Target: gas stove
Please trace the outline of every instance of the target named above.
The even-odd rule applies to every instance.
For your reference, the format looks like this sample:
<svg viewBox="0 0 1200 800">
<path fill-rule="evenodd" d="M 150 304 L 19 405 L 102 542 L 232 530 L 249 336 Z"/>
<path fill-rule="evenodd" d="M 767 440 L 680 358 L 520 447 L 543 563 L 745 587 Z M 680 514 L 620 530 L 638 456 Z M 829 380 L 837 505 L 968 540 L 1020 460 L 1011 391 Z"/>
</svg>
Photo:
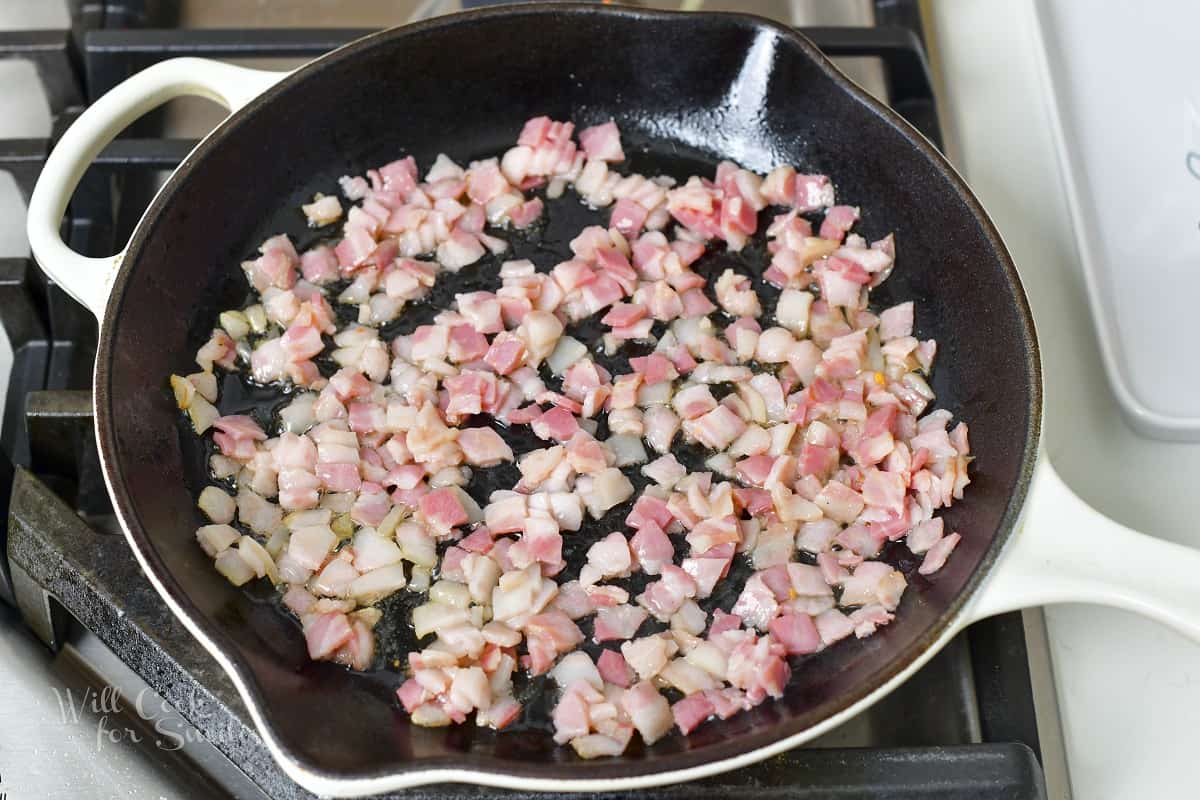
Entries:
<svg viewBox="0 0 1200 800">
<path fill-rule="evenodd" d="M 0 614 L 0 631 L 16 636 L 21 623 L 49 650 L 23 660 L 47 665 L 45 697 L 31 705 L 50 714 L 0 732 L 0 791 L 47 797 L 66 796 L 80 779 L 54 770 L 55 751 L 85 750 L 128 761 L 130 766 L 89 775 L 88 796 L 183 795 L 290 798 L 309 797 L 273 763 L 226 674 L 175 619 L 140 572 L 111 513 L 96 458 L 89 391 L 96 338 L 95 319 L 45 278 L 28 258 L 0 260 L 0 321 L 14 352 L 0 432 L 0 489 L 10 519 L 0 573 L 0 594 L 16 611 Z M 1049 724 L 1035 706 L 1034 685 L 1048 683 L 1044 660 L 1030 656 L 1027 640 L 1040 635 L 1036 617 L 1009 614 L 973 625 L 903 686 L 863 714 L 807 746 L 734 773 L 693 784 L 636 793 L 630 797 L 842 797 L 1045 798 L 1041 738 Z M 84 106 L 133 72 L 161 59 L 182 55 L 240 59 L 304 59 L 317 56 L 372 28 L 176 28 L 186 11 L 179 3 L 134 1 L 75 6 L 69 27 L 54 31 L 0 32 L 0 57 L 30 59 L 44 87 L 54 126 L 48 138 L 0 140 L 0 171 L 10 172 L 26 199 L 48 149 Z M 178 132 L 178 109 L 144 117 L 104 151 L 79 186 L 63 225 L 66 239 L 81 254 L 100 254 L 118 251 L 162 178 L 195 144 Z M 915 2 L 875 2 L 873 27 L 802 27 L 829 56 L 852 58 L 857 75 L 939 146 L 943 141 Z M 441 785 L 408 792 L 405 797 L 444 798 L 523 794 Z M 15 740 L 40 725 L 38 741 L 59 739 L 59 748 L 28 748 Z M 37 680 L 23 682 L 24 691 L 37 691 Z"/>
</svg>

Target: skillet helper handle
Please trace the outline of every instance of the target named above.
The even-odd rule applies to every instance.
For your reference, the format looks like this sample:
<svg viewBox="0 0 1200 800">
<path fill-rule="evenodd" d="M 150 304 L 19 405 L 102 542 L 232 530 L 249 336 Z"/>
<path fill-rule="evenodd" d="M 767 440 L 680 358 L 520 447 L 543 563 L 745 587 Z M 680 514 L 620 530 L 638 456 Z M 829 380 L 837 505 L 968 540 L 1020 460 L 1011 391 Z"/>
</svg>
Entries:
<svg viewBox="0 0 1200 800">
<path fill-rule="evenodd" d="M 1023 520 L 1010 540 L 994 570 L 967 611 L 969 621 L 1025 607 L 1062 602 L 1094 603 L 1130 610 L 1158 621 L 1200 643 L 1200 551 L 1131 530 L 1098 512 L 1071 491 L 1044 457 L 1036 468 Z"/>
<path fill-rule="evenodd" d="M 219 103 L 233 113 L 282 78 L 287 72 L 261 71 L 198 58 L 178 58 L 159 62 L 125 80 L 95 102 L 68 128 L 48 157 L 29 202 L 27 232 L 32 252 L 44 272 L 69 294 L 100 318 L 125 251 L 103 258 L 85 257 L 73 251 L 60 237 L 61 222 L 72 195 L 85 170 L 105 146 L 132 122 L 170 99 L 187 95 L 203 96 Z"/>
</svg>

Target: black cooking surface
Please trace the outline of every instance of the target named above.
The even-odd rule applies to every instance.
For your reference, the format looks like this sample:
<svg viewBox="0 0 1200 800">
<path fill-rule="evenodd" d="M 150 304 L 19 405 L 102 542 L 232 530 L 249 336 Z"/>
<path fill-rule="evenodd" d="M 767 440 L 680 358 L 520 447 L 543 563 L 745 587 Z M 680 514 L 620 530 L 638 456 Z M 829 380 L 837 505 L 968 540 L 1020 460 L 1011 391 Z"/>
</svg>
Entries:
<svg viewBox="0 0 1200 800">
<path fill-rule="evenodd" d="M 0 598 L 14 604 L 41 639 L 57 651 L 85 630 L 100 639 L 140 681 L 168 700 L 199 738 L 190 768 L 229 794 L 284 798 L 311 797 L 287 778 L 272 761 L 226 674 L 176 620 L 142 574 L 112 516 L 94 452 L 89 387 L 97 331 L 93 317 L 45 279 L 29 259 L 0 259 L 0 321 L 12 343 L 15 363 L 0 433 L 0 488 L 0 508 L 10 505 L 5 558 L 0 558 Z M 905 684 L 866 712 L 803 748 L 707 781 L 615 796 L 638 798 L 726 797 L 769 798 L 1041 798 L 1045 796 L 1021 615 L 1010 614 L 975 625 L 953 641 Z M 98 5 L 74 3 L 72 31 L 0 33 L 0 57 L 31 58 L 47 90 L 57 133 L 68 127 L 80 108 L 133 72 L 156 61 L 178 55 L 314 57 L 365 32 L 346 30 L 184 30 L 171 28 L 178 16 L 178 2 L 129 0 Z M 156 187 L 156 173 L 173 168 L 194 143 L 161 138 L 161 119 L 152 113 L 104 151 L 76 191 L 63 231 L 74 248 L 90 256 L 119 251 Z M 804 30 L 828 55 L 880 56 L 886 66 L 890 103 L 936 144 L 941 140 L 914 2 L 878 1 L 877 18 L 891 24 L 870 29 L 814 28 Z M 0 170 L 12 172 L 27 199 L 52 140 L 0 140 Z M 522 797 L 523 793 L 440 785 L 409 791 L 405 798 Z"/>
</svg>

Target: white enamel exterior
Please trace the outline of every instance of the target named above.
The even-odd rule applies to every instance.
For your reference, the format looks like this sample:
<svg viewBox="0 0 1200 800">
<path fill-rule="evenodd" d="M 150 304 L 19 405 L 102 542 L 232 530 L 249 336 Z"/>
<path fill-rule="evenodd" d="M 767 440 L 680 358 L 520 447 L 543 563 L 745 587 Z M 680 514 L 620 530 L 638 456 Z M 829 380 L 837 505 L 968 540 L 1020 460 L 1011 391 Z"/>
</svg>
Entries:
<svg viewBox="0 0 1200 800">
<path fill-rule="evenodd" d="M 197 58 L 179 58 L 160 62 L 130 77 L 98 100 L 67 129 L 46 161 L 29 203 L 27 229 L 30 247 L 42 270 L 68 293 L 101 319 L 107 299 L 124 253 L 100 258 L 83 257 L 69 248 L 60 237 L 60 224 L 75 188 L 87 167 L 105 146 L 128 125 L 151 110 L 176 97 L 192 95 L 215 100 L 233 113 L 288 73 L 260 71 Z"/>
<path fill-rule="evenodd" d="M 399 790 L 431 783 L 458 782 L 527 790 L 594 792 L 628 790 L 690 781 L 746 766 L 803 744 L 865 710 L 918 670 L 964 627 L 992 614 L 1045 603 L 1093 602 L 1137 611 L 1200 641 L 1200 596 L 1192 576 L 1200 573 L 1200 552 L 1135 532 L 1101 515 L 1071 492 L 1044 457 L 1036 468 L 1022 517 L 988 577 L 936 642 L 902 671 L 854 705 L 807 730 L 750 753 L 688 769 L 620 779 L 590 780 L 537 779 L 483 773 L 465 769 L 431 769 L 357 780 L 331 777 L 311 772 L 291 758 L 271 734 L 247 684 L 233 663 L 172 598 L 135 544 L 132 548 L 148 578 L 173 611 L 232 678 L 270 752 L 289 776 L 306 789 L 321 796 L 352 797 Z M 188 93 L 211 97 L 234 112 L 286 75 L 231 66 L 200 59 L 185 58 L 163 62 L 128 79 L 88 109 L 64 135 L 49 158 L 30 203 L 28 228 L 32 252 L 48 275 L 102 319 L 109 291 L 123 254 L 104 259 L 85 258 L 71 251 L 58 237 L 59 222 L 80 175 L 105 144 L 135 118 L 171 98 Z M 104 462 L 104 476 L 111 494 L 111 468 Z M 131 522 L 118 512 L 126 532 Z"/>
</svg>

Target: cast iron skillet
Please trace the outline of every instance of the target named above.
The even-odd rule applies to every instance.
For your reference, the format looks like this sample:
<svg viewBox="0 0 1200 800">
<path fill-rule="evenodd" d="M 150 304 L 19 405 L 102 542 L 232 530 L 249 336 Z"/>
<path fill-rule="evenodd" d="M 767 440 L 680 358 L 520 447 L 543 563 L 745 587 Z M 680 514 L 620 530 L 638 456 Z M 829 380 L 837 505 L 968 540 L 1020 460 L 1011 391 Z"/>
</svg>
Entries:
<svg viewBox="0 0 1200 800">
<path fill-rule="evenodd" d="M 137 554 L 164 597 L 231 673 L 273 751 L 295 779 L 321 792 L 364 792 L 453 778 L 505 785 L 590 789 L 662 783 L 735 766 L 842 713 L 932 653 L 992 564 L 1017 518 L 1028 487 L 1039 433 L 1041 380 L 1032 320 L 1014 268 L 995 230 L 966 186 L 926 140 L 844 77 L 802 36 L 765 20 L 739 15 L 662 13 L 582 5 L 516 6 L 465 14 L 380 33 L 350 44 L 284 78 L 224 123 L 182 165 L 148 209 L 116 271 L 103 320 L 95 377 L 96 425 L 110 491 Z M 785 699 L 647 747 L 635 742 L 621 758 L 581 761 L 537 726 L 509 735 L 465 726 L 429 730 L 411 726 L 392 695 L 396 675 L 361 675 L 306 660 L 302 634 L 265 593 L 234 590 L 215 570 L 192 536 L 201 519 L 193 507 L 197 456 L 166 387 L 166 375 L 188 369 L 217 312 L 238 304 L 246 289 L 237 266 L 265 236 L 284 231 L 302 242 L 311 236 L 296 208 L 316 191 L 330 192 L 337 177 L 411 153 L 425 166 L 442 149 L 460 161 L 503 151 L 528 117 L 541 114 L 586 125 L 615 117 L 638 170 L 686 175 L 726 157 L 763 173 L 780 162 L 834 176 L 840 201 L 863 206 L 859 230 L 870 239 L 896 232 L 899 267 L 872 299 L 878 306 L 915 299 L 918 335 L 940 343 L 933 383 L 939 404 L 970 424 L 974 461 L 968 498 L 945 513 L 947 527 L 964 539 L 945 568 L 930 580 L 915 574 L 919 562 L 899 546 L 888 554 L 908 575 L 910 586 L 894 622 L 866 641 L 845 643 L 796 663 Z M 538 257 L 544 267 L 564 257 L 565 244 Z M 260 87 L 231 91 L 235 105 Z"/>
</svg>

